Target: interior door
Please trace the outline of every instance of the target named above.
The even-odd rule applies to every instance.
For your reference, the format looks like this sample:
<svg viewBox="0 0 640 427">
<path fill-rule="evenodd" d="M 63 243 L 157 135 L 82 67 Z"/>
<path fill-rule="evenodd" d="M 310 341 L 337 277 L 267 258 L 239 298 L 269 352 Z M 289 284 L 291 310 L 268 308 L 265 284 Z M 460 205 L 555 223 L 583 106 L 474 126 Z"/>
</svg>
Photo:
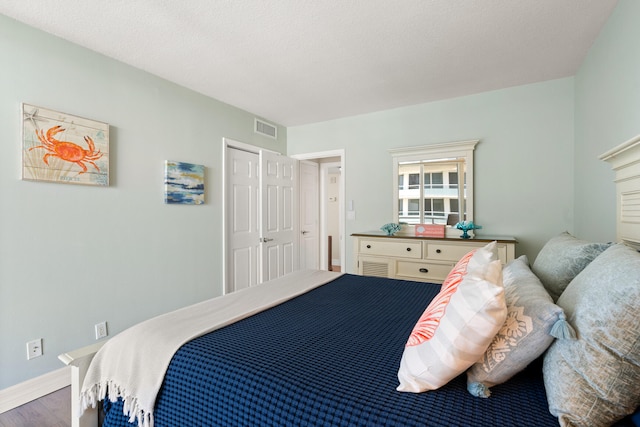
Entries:
<svg viewBox="0 0 640 427">
<path fill-rule="evenodd" d="M 259 154 L 229 147 L 227 151 L 226 168 L 226 216 L 227 220 L 226 271 L 226 293 L 231 292 L 258 284 L 259 277 L 260 223 L 258 218 L 259 194 Z"/>
<path fill-rule="evenodd" d="M 298 258 L 297 254 L 296 225 L 296 192 L 297 188 L 296 177 L 297 161 L 279 154 L 265 151 L 260 151 L 260 191 L 261 195 L 260 208 L 261 233 L 260 242 L 261 275 L 260 282 L 270 280 L 291 272 L 296 268 Z"/>
<path fill-rule="evenodd" d="M 300 269 L 319 269 L 320 256 L 319 255 L 319 184 L 319 168 L 318 163 L 307 161 L 301 161 L 299 165 L 300 187 Z"/>
</svg>

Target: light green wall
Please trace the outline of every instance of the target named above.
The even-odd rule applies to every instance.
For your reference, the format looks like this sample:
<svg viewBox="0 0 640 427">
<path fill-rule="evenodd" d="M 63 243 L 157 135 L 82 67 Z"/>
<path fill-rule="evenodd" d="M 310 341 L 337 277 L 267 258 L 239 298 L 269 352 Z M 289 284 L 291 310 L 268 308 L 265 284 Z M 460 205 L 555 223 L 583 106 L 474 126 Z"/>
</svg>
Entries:
<svg viewBox="0 0 640 427">
<path fill-rule="evenodd" d="M 346 200 L 353 200 L 357 219 L 346 222 L 346 234 L 376 229 L 393 219 L 392 193 L 392 162 L 389 148 L 472 139 L 481 139 L 475 150 L 475 221 L 484 227 L 479 234 L 514 236 L 518 238 L 517 253 L 528 255 L 531 261 L 549 237 L 566 230 L 573 231 L 573 192 L 574 84 L 573 77 L 453 99 L 308 125 L 288 128 L 288 154 L 296 154 L 342 148 L 346 150 L 346 166 L 345 170 Z M 352 238 L 347 236 L 347 271 L 353 271 Z"/>
<path fill-rule="evenodd" d="M 286 152 L 286 128 L 278 128 L 280 138 L 277 142 L 254 133 L 252 114 L 195 93 L 141 71 L 33 29 L 0 15 L 0 126 L 2 130 L 0 172 L 0 389 L 63 366 L 56 355 L 94 342 L 93 325 L 106 319 L 111 335 L 140 320 L 222 293 L 222 137 L 226 137 L 282 152 Z M 110 157 L 111 186 L 107 188 L 21 181 L 21 124 L 20 105 L 24 102 L 109 123 L 111 132 Z M 163 204 L 164 160 L 176 160 L 206 165 L 206 204 L 202 206 L 169 206 Z M 44 357 L 26 361 L 26 341 L 44 338 Z"/>
<path fill-rule="evenodd" d="M 636 0 L 621 0 L 604 27 L 576 76 L 576 109 L 575 132 L 576 136 L 575 175 L 575 210 L 576 214 L 575 229 L 578 234 L 592 240 L 606 241 L 615 238 L 615 192 L 613 180 L 614 176 L 609 164 L 598 159 L 599 155 L 620 144 L 640 134 L 640 24 L 640 3 Z"/>
</svg>

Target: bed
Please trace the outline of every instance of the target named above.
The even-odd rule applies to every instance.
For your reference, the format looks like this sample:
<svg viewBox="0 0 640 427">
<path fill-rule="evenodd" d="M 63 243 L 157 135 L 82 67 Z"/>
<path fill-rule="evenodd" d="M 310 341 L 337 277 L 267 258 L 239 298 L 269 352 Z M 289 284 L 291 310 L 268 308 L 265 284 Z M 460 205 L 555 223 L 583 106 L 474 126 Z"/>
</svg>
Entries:
<svg viewBox="0 0 640 427">
<path fill-rule="evenodd" d="M 62 360 L 73 367 L 72 395 L 75 426 L 98 426 L 95 405 L 104 401 L 104 427 L 212 425 L 451 426 L 478 426 L 637 425 L 639 414 L 633 412 L 640 403 L 640 330 L 636 315 L 640 293 L 640 226 L 640 202 L 640 146 L 640 136 L 602 155 L 602 159 L 611 163 L 617 175 L 618 243 L 585 242 L 565 232 L 549 240 L 532 266 L 522 257 L 504 268 L 491 255 L 491 246 L 467 255 L 442 285 L 317 271 L 301 271 L 250 289 L 220 297 L 146 321 L 101 344 L 61 355 Z M 483 307 L 470 314 L 464 328 L 486 322 L 481 328 L 459 331 L 456 304 L 463 300 Z M 527 332 L 515 338 L 508 326 L 516 318 L 531 318 Z M 514 308 L 528 298 L 537 303 Z M 452 328 L 456 333 L 456 345 L 449 343 Z M 545 315 L 525 311 L 534 306 Z M 465 345 L 458 345 L 459 335 L 465 335 Z M 521 290 L 536 289 L 534 297 Z M 544 297 L 538 296 L 541 285 L 546 289 Z M 485 293 L 477 302 L 477 288 Z M 509 335 L 510 345 L 499 338 Z"/>
</svg>

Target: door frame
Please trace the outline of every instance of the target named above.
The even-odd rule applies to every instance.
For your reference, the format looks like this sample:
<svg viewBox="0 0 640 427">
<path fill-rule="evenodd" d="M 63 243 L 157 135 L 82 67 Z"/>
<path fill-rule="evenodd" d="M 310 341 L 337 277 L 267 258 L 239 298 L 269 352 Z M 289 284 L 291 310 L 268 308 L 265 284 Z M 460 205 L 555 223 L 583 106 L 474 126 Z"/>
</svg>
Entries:
<svg viewBox="0 0 640 427">
<path fill-rule="evenodd" d="M 341 271 L 346 272 L 346 254 L 345 213 L 346 187 L 345 180 L 346 164 L 345 149 L 336 149 L 327 151 L 297 154 L 289 156 L 298 160 L 317 160 L 325 158 L 340 157 L 340 166 L 342 171 L 339 186 L 340 190 L 339 207 L 339 230 L 341 238 L 339 242 L 340 250 L 340 255 Z M 323 181 L 327 178 L 321 173 L 320 186 L 320 238 L 320 268 L 323 269 L 326 265 L 327 248 L 326 233 L 326 220 L 325 216 L 327 201 L 323 194 L 323 188 L 327 184 Z"/>
</svg>

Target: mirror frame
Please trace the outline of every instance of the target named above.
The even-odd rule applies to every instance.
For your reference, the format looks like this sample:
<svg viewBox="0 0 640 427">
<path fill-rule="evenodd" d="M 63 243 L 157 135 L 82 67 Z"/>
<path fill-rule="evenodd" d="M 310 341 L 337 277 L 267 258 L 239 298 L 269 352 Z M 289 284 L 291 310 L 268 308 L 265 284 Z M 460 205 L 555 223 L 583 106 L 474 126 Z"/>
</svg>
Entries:
<svg viewBox="0 0 640 427">
<path fill-rule="evenodd" d="M 466 213 L 468 221 L 473 221 L 474 215 L 474 167 L 473 163 L 475 147 L 480 140 L 470 140 L 432 144 L 428 145 L 409 147 L 396 148 L 388 150 L 392 156 L 393 166 L 393 210 L 394 222 L 398 223 L 398 182 L 399 164 L 403 162 L 434 160 L 453 158 L 464 158 L 466 171 Z M 446 227 L 446 237 L 458 237 L 460 232 L 452 227 Z"/>
</svg>

